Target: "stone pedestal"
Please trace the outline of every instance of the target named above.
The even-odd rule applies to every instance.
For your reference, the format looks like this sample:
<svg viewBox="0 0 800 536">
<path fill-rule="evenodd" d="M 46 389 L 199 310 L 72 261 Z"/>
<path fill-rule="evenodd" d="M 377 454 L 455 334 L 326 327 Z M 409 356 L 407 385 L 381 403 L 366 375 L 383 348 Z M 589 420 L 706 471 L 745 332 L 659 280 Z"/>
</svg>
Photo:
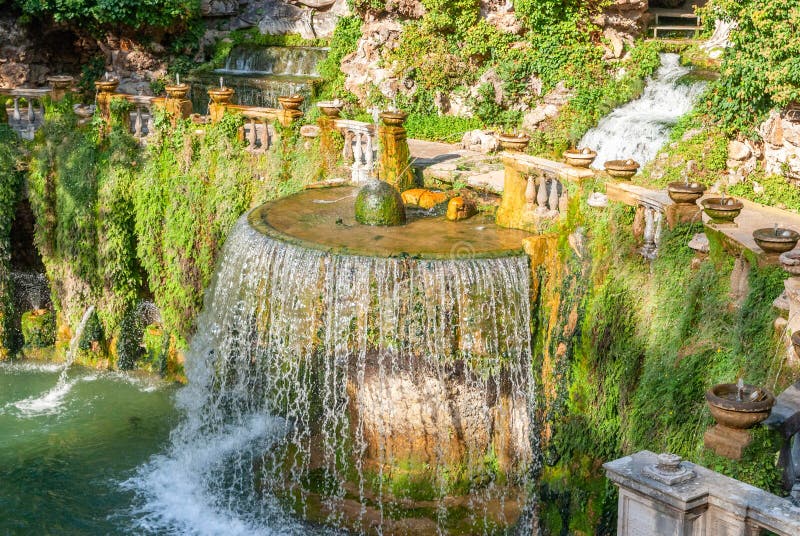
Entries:
<svg viewBox="0 0 800 536">
<path fill-rule="evenodd" d="M 681 204 L 671 204 L 666 207 L 665 212 L 667 224 L 670 229 L 674 229 L 679 224 L 702 222 L 702 209 L 696 204 L 691 205 Z"/>
<path fill-rule="evenodd" d="M 800 329 L 800 277 L 789 277 L 784 283 L 785 290 L 784 295 L 788 303 L 789 312 L 788 313 L 788 321 L 782 337 L 788 358 L 788 363 L 793 366 L 797 366 L 800 362 L 794 350 L 791 339 L 792 334 Z"/>
<path fill-rule="evenodd" d="M 334 168 L 338 159 L 340 152 L 337 148 L 334 140 L 335 124 L 335 118 L 323 115 L 318 118 L 317 123 L 320 132 L 319 139 L 319 148 L 324 163 L 326 176 L 330 174 Z"/>
<path fill-rule="evenodd" d="M 378 129 L 380 148 L 379 175 L 380 179 L 391 184 L 401 192 L 413 187 L 415 183 L 414 174 L 410 164 L 410 153 L 407 140 L 406 130 L 401 126 L 395 126 L 381 125 Z"/>
<path fill-rule="evenodd" d="M 111 116 L 110 105 L 115 91 L 119 84 L 119 80 L 114 79 L 110 80 L 103 80 L 95 82 L 95 86 L 98 92 L 96 98 L 97 108 L 105 122 L 109 125 Z"/>
<path fill-rule="evenodd" d="M 169 86 L 166 87 L 167 98 L 163 101 L 166 112 L 170 115 L 173 126 L 177 120 L 188 118 L 192 113 L 192 103 L 187 97 L 190 87 L 186 84 L 179 84 L 181 85 Z"/>
<path fill-rule="evenodd" d="M 717 424 L 706 431 L 704 435 L 704 446 L 721 456 L 734 460 L 740 460 L 746 448 L 752 441 L 752 434 L 747 430 L 740 430 L 734 429 Z"/>
<path fill-rule="evenodd" d="M 51 87 L 51 97 L 53 101 L 57 102 L 63 99 L 74 83 L 74 77 L 65 75 L 63 76 L 53 76 L 46 78 Z"/>
<path fill-rule="evenodd" d="M 515 228 L 533 232 L 536 231 L 535 201 L 532 197 L 529 186 L 533 184 L 535 189 L 535 178 L 529 178 L 518 168 L 510 158 L 506 157 L 504 161 L 504 186 L 501 204 L 497 212 L 496 223 L 502 227 Z"/>
</svg>

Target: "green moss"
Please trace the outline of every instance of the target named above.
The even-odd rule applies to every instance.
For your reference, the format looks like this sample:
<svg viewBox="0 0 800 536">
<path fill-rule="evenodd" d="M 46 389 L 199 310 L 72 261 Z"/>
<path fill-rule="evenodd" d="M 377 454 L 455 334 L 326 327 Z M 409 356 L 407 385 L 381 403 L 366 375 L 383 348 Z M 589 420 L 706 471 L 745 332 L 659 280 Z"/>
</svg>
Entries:
<svg viewBox="0 0 800 536">
<path fill-rule="evenodd" d="M 402 225 L 406 222 L 405 208 L 401 197 L 398 191 L 386 182 L 374 180 L 370 182 L 359 190 L 355 203 L 355 218 L 357 222 L 364 225 L 387 226 Z"/>
<path fill-rule="evenodd" d="M 21 328 L 26 348 L 43 348 L 55 345 L 55 317 L 52 311 L 46 310 L 39 310 L 37 311 L 30 311 L 23 314 L 21 320 Z"/>
</svg>

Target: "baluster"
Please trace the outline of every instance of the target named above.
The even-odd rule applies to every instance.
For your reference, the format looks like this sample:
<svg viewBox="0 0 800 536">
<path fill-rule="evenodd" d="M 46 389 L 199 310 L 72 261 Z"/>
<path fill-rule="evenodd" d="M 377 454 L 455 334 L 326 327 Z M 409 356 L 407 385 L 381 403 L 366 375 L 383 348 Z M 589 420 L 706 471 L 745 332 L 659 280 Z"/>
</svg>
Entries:
<svg viewBox="0 0 800 536">
<path fill-rule="evenodd" d="M 154 131 L 154 121 L 153 117 L 152 110 L 153 109 L 149 108 L 147 110 L 147 124 L 146 122 L 147 130 L 147 136 L 150 136 Z"/>
<path fill-rule="evenodd" d="M 253 151 L 256 149 L 256 143 L 257 139 L 256 130 L 256 124 L 255 119 L 250 118 L 248 122 L 249 127 L 248 138 L 248 150 Z"/>
<path fill-rule="evenodd" d="M 28 103 L 27 110 L 27 117 L 28 121 L 32 124 L 34 123 L 35 117 L 33 105 L 33 99 L 29 96 L 27 103 Z"/>
<path fill-rule="evenodd" d="M 137 105 L 135 112 L 133 126 L 133 134 L 135 138 L 139 139 L 143 137 L 142 133 L 143 123 L 142 113 L 142 109 L 141 105 Z"/>
<path fill-rule="evenodd" d="M 540 178 L 538 191 L 537 198 L 537 206 L 538 204 L 537 212 L 542 213 L 546 211 L 546 204 L 548 199 L 547 192 L 547 179 L 543 173 Z"/>
<path fill-rule="evenodd" d="M 374 163 L 374 156 L 373 141 L 371 136 L 368 132 L 365 136 L 366 140 L 365 155 L 365 168 L 368 170 L 372 170 Z"/>
<path fill-rule="evenodd" d="M 355 137 L 355 145 L 353 149 L 354 155 L 354 166 L 358 168 L 362 166 L 364 154 L 363 147 L 363 135 L 359 133 Z"/>
<path fill-rule="evenodd" d="M 14 101 L 13 106 L 14 106 L 13 117 L 15 121 L 20 121 L 21 119 L 21 115 L 19 105 L 19 97 L 14 97 Z"/>
<path fill-rule="evenodd" d="M 343 157 L 345 161 L 349 163 L 354 160 L 353 151 L 353 144 L 354 132 L 349 129 L 345 131 L 345 138 L 343 152 Z"/>
<path fill-rule="evenodd" d="M 655 226 L 653 239 L 653 243 L 656 249 L 660 246 L 663 223 L 663 213 L 659 210 L 654 210 L 655 214 L 654 213 Z"/>
<path fill-rule="evenodd" d="M 558 209 L 561 214 L 566 214 L 568 207 L 568 200 L 569 202 L 568 196 L 567 189 L 562 186 L 562 191 L 561 195 L 559 199 L 559 205 Z"/>
<path fill-rule="evenodd" d="M 526 185 L 525 196 L 526 202 L 529 208 L 532 209 L 536 207 L 536 176 L 528 176 Z"/>
<path fill-rule="evenodd" d="M 644 248 L 651 248 L 654 244 L 654 238 L 655 226 L 653 210 L 652 208 L 645 206 L 644 209 L 644 213 L 645 225 L 643 234 L 644 244 Z"/>
<path fill-rule="evenodd" d="M 548 203 L 549 209 L 552 211 L 557 211 L 559 198 L 558 190 L 560 183 L 555 177 L 551 181 L 551 185 L 549 198 Z"/>
</svg>

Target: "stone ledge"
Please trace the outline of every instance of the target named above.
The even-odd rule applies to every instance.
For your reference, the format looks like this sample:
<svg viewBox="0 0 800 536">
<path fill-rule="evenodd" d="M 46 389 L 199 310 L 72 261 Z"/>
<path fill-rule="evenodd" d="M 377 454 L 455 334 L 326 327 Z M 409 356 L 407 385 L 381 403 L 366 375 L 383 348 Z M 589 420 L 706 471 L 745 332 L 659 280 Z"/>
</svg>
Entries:
<svg viewBox="0 0 800 536">
<path fill-rule="evenodd" d="M 683 462 L 687 469 L 693 470 L 697 476 L 692 480 L 672 486 L 667 485 L 646 477 L 643 473 L 644 467 L 657 464 L 657 454 L 647 451 L 642 452 L 603 464 L 607 477 L 622 490 L 632 490 L 643 497 L 674 509 L 679 513 L 697 512 L 708 506 L 715 506 L 715 515 L 722 513 L 734 516 L 741 525 L 743 535 L 745 526 L 755 524 L 778 534 L 787 536 L 800 534 L 800 507 L 796 507 L 789 501 L 752 486 L 689 462 Z M 622 529 L 619 534 L 628 534 Z M 710 515 L 707 510 L 702 515 Z"/>
<path fill-rule="evenodd" d="M 800 432 L 800 380 L 782 392 L 776 399 L 776 403 L 771 412 L 769 417 L 763 424 L 779 431 L 787 439 Z"/>
</svg>

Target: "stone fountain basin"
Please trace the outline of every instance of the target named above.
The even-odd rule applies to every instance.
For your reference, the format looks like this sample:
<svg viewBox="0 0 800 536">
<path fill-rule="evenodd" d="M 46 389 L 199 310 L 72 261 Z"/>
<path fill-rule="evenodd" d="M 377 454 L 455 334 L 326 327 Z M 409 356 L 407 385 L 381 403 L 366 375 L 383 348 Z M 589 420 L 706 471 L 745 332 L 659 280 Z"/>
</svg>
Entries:
<svg viewBox="0 0 800 536">
<path fill-rule="evenodd" d="M 524 152 L 530 142 L 530 136 L 522 134 L 501 133 L 497 137 L 502 149 L 513 151 Z"/>
<path fill-rule="evenodd" d="M 317 106 L 320 110 L 322 114 L 328 117 L 334 118 L 338 118 L 343 108 L 343 104 L 338 104 L 332 101 L 321 101 L 317 103 Z"/>
<path fill-rule="evenodd" d="M 165 90 L 166 94 L 172 98 L 182 99 L 187 97 L 191 87 L 187 84 L 180 84 L 178 85 L 169 85 L 165 86 Z"/>
<path fill-rule="evenodd" d="M 688 183 L 684 182 L 671 182 L 668 186 L 667 191 L 671 200 L 678 204 L 694 205 L 698 199 L 702 196 L 706 189 L 705 185 L 695 182 Z"/>
<path fill-rule="evenodd" d="M 800 276 L 800 251 L 789 251 L 782 253 L 779 257 L 779 261 L 784 271 L 794 276 Z"/>
<path fill-rule="evenodd" d="M 753 237 L 757 245 L 763 250 L 768 253 L 784 253 L 793 250 L 800 239 L 800 234 L 790 229 L 776 228 L 762 228 L 753 232 Z"/>
<path fill-rule="evenodd" d="M 740 213 L 743 207 L 741 202 L 733 198 L 708 198 L 701 201 L 703 207 L 706 214 L 716 223 L 727 223 L 732 222 Z"/>
<path fill-rule="evenodd" d="M 766 419 L 775 403 L 775 398 L 768 390 L 744 383 L 742 401 L 737 401 L 736 397 L 738 388 L 736 384 L 718 384 L 707 391 L 705 397 L 711 413 L 718 424 L 730 428 L 744 430 L 752 427 Z M 746 400 L 756 391 L 763 392 L 763 399 L 753 402 Z"/>
<path fill-rule="evenodd" d="M 279 96 L 277 100 L 279 101 L 280 106 L 287 110 L 299 110 L 304 100 L 304 97 L 297 95 L 290 96 Z"/>
<path fill-rule="evenodd" d="M 581 150 L 568 150 L 563 153 L 564 161 L 569 165 L 577 167 L 588 168 L 597 156 L 597 152 L 593 150 L 589 150 L 585 152 Z"/>
<path fill-rule="evenodd" d="M 221 103 L 225 103 L 229 102 L 232 97 L 234 93 L 234 89 L 225 87 L 226 88 L 214 89 L 209 89 L 208 94 L 212 101 L 217 104 Z"/>
<path fill-rule="evenodd" d="M 406 112 L 399 110 L 395 111 L 382 111 L 379 115 L 385 126 L 402 126 L 408 116 Z"/>
<path fill-rule="evenodd" d="M 109 80 L 103 80 L 95 81 L 95 87 L 98 91 L 105 92 L 113 92 L 119 85 L 119 79 L 111 79 Z"/>
<path fill-rule="evenodd" d="M 604 165 L 606 172 L 611 176 L 615 178 L 625 179 L 629 179 L 633 177 L 639 169 L 640 165 L 638 162 L 628 159 L 629 160 L 613 160 L 607 161 Z"/>
</svg>

